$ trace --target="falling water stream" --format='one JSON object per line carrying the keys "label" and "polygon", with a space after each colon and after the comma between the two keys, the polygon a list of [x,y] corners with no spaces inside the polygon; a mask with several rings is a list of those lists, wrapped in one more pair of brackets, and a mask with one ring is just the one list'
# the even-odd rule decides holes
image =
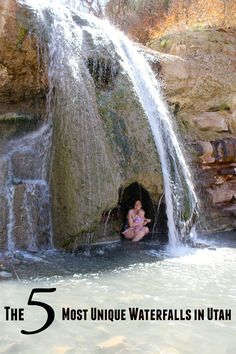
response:
{"label": "falling water stream", "polygon": [[175,246],[189,235],[191,231],[191,227],[185,227],[191,223],[194,215],[197,211],[197,200],[189,171],[173,126],[172,117],[161,95],[159,84],[154,74],[145,59],[139,54],[134,46],[123,34],[119,33],[119,38],[111,28],[109,31],[115,39],[117,49],[122,59],[122,63],[129,76],[133,83],[134,87],[149,121],[152,132],[160,158],[162,169],[167,216],[168,220],[169,240],[171,245]]}
{"label": "falling water stream", "polygon": [[[84,67],[80,64],[82,56],[83,36],[85,32],[90,34],[96,47],[101,49],[105,46],[118,56],[121,66],[129,79],[146,115],[150,125],[161,163],[164,185],[166,207],[168,220],[169,240],[171,245],[176,246],[181,241],[193,236],[194,223],[197,212],[197,200],[189,171],[181,149],[180,142],[175,133],[176,129],[173,125],[172,117],[160,91],[159,83],[147,62],[134,45],[126,36],[112,26],[106,21],[101,21],[91,16],[84,14],[75,14],[75,8],[70,9],[71,2],[60,1],[40,1],[27,0],[22,1],[31,6],[36,12],[42,27],[49,33],[49,51],[51,59],[50,67],[54,83],[63,90],[67,100],[68,107],[76,111],[75,102],[73,96],[77,92],[70,92],[70,76],[79,86],[83,81],[83,73]],[[82,130],[86,128],[86,124],[81,121]],[[86,168],[95,168],[90,166],[87,160]],[[85,147],[85,156],[87,156]]]}
{"label": "falling water stream", "polygon": [[[115,29],[106,21],[105,33],[115,45],[117,52],[121,58],[121,63],[124,69],[127,73],[131,81],[148,119],[160,158],[161,162],[164,185],[166,208],[168,220],[169,238],[170,244],[175,246],[190,234],[193,225],[191,225],[192,219],[197,211],[197,200],[189,171],[173,126],[172,117],[162,97],[158,81],[147,62],[130,41],[120,32]],[[105,27],[100,27],[100,31]]]}
{"label": "falling water stream", "polygon": [[[50,209],[50,195],[48,179],[48,169],[49,151],[51,132],[51,123],[45,123],[40,129],[21,138],[15,139],[7,144],[7,152],[0,158],[1,173],[5,174],[4,183],[0,188],[0,192],[6,197],[7,203],[6,207],[8,211],[7,238],[7,250],[13,252],[18,248],[17,240],[22,237],[21,244],[30,251],[36,251],[41,248],[45,249],[52,246],[51,222]],[[17,221],[16,214],[20,215]]]}

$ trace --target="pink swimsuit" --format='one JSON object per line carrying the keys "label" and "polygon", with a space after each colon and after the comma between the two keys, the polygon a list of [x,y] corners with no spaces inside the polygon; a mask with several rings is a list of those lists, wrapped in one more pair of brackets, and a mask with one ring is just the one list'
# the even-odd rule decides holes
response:
{"label": "pink swimsuit", "polygon": [[135,231],[136,232],[140,230],[142,230],[140,229],[144,226],[140,223],[144,222],[145,219],[144,218],[139,216],[140,215],[136,215],[133,220],[135,224],[138,224],[136,225],[135,225],[126,229],[123,233],[124,234],[128,231],[132,230],[131,229]]}

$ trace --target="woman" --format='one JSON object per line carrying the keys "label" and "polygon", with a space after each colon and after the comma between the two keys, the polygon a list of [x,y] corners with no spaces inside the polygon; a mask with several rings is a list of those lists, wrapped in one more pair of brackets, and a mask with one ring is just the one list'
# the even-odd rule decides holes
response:
{"label": "woman", "polygon": [[142,209],[142,205],[140,200],[135,201],[134,209],[129,210],[127,218],[128,220],[128,229],[122,232],[122,233],[125,238],[134,242],[140,241],[145,235],[149,233],[149,229],[146,225],[146,224],[151,222],[151,220],[149,219],[145,219],[142,225],[142,226],[137,229],[134,220],[138,214],[138,212]]}

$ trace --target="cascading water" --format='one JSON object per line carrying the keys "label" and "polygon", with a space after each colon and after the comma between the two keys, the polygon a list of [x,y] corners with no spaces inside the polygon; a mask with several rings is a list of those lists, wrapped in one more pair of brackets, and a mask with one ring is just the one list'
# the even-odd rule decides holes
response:
{"label": "cascading water", "polygon": [[15,139],[9,142],[6,148],[7,152],[1,157],[0,162],[1,171],[4,175],[4,183],[1,187],[0,194],[6,197],[7,221],[7,250],[13,252],[19,247],[31,251],[36,251],[41,248],[45,249],[51,246],[52,242],[51,237],[50,196],[48,181],[48,161],[49,155],[48,148],[50,144],[51,128],[49,123],[44,125],[37,131],[27,135],[23,138]]}
{"label": "cascading water", "polygon": [[167,216],[168,217],[169,239],[171,245],[176,245],[190,236],[195,237],[194,222],[197,212],[197,199],[189,171],[173,126],[172,117],[161,94],[159,83],[147,62],[141,54],[137,50],[131,41],[122,33],[118,31],[106,21],[101,22],[94,18],[93,25],[87,28],[96,41],[98,32],[112,42],[115,47],[117,52],[121,59],[121,64],[133,84],[134,89],[140,101],[148,119],[160,158],[161,162],[163,176]]}
{"label": "cascading water", "polygon": [[[82,85],[84,68],[81,64],[83,39],[84,32],[89,33],[98,49],[109,45],[119,58],[120,64],[130,81],[148,119],[160,158],[162,167],[169,232],[169,240],[172,245],[176,245],[190,234],[193,220],[197,212],[197,200],[191,179],[173,124],[171,115],[161,95],[158,81],[147,62],[130,41],[120,32],[113,27],[106,21],[101,21],[89,15],[76,13],[74,7],[70,8],[71,1],[48,1],[22,0],[20,2],[28,5],[35,10],[49,34],[49,50],[51,59],[50,70],[50,75],[55,84],[64,94],[64,100],[67,100],[67,107],[73,109],[73,114],[65,108],[65,112],[72,120],[78,106],[76,86]],[[85,172],[87,168],[87,177],[95,166],[90,166],[89,159],[86,152],[86,145],[83,149]],[[87,123],[81,115],[81,129],[88,129]],[[86,88],[83,95],[89,98],[89,93]],[[100,181],[98,175],[98,195]],[[11,221],[8,226],[11,230]],[[93,193],[91,185],[90,192]],[[73,93],[70,87],[74,89]]]}
{"label": "cascading water", "polygon": [[172,245],[176,245],[190,236],[194,236],[194,221],[197,211],[197,199],[191,179],[189,171],[173,126],[172,117],[161,94],[159,83],[147,62],[144,58],[136,49],[129,39],[119,32],[119,37],[115,30],[108,24],[108,32],[115,44],[118,52],[122,60],[122,65],[132,81],[133,85],[148,119],[160,158],[162,169],[164,185],[166,208],[168,220],[169,236],[169,240]]}

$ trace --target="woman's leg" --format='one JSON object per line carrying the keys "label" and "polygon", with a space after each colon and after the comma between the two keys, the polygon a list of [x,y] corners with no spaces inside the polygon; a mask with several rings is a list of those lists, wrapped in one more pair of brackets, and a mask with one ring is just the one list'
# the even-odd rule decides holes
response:
{"label": "woman's leg", "polygon": [[135,237],[133,237],[132,242],[137,242],[141,240],[145,235],[149,233],[149,228],[147,227],[142,227],[142,228],[139,232],[135,234]]}
{"label": "woman's leg", "polygon": [[134,240],[132,239],[136,236],[135,231],[133,228],[130,228],[126,230],[122,233],[125,238],[129,240]]}

